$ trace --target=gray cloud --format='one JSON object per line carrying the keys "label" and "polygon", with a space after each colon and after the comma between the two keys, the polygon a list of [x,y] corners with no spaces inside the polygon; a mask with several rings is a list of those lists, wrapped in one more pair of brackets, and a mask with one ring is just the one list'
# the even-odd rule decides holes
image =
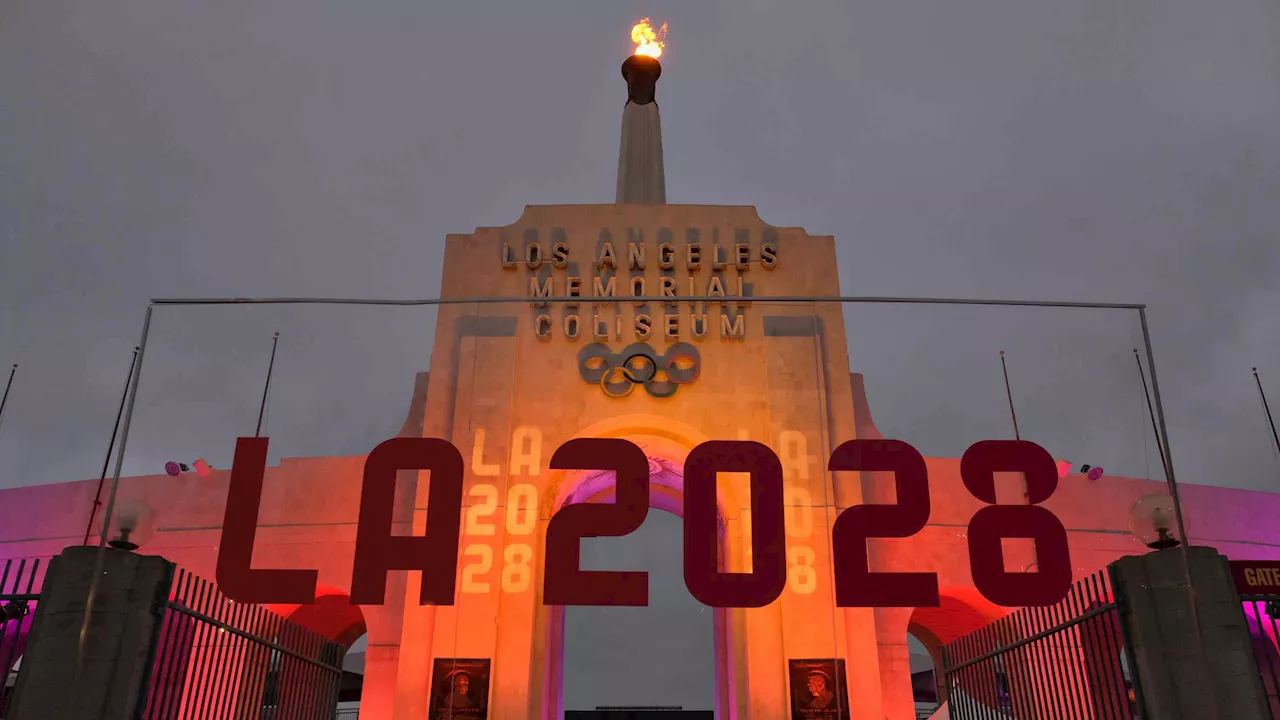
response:
{"label": "gray cloud", "polygon": [[[437,294],[444,233],[512,222],[525,204],[611,200],[627,29],[641,11],[595,3],[173,3],[16,0],[0,10],[0,366],[22,364],[0,436],[3,487],[95,476],[148,296],[289,295],[428,297]],[[672,27],[661,88],[670,198],[679,202],[757,205],[766,221],[838,236],[844,293],[1147,302],[1178,469],[1183,480],[1264,489],[1280,488],[1280,470],[1247,369],[1257,364],[1279,400],[1280,135],[1280,9],[1261,0],[1131,2],[971,0],[674,3],[664,0],[642,10]],[[1135,475],[1159,475],[1130,352],[1140,337],[1134,318],[1113,314],[878,307],[845,309],[854,369],[864,373],[881,428],[936,454],[956,454],[972,440],[1009,434],[996,350],[1006,349],[1023,429],[1056,454]],[[252,429],[271,331],[285,333],[269,422],[275,455],[358,454],[397,430],[414,377],[429,358],[433,312],[270,308],[158,311],[125,472],[155,472],[165,459],[229,461],[232,437]]]}

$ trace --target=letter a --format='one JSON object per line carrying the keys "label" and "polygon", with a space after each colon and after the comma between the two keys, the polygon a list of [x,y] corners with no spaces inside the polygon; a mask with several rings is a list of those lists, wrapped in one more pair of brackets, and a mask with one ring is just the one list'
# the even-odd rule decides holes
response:
{"label": "letter a", "polygon": [[[445,440],[434,438],[395,438],[383,442],[370,453],[366,461],[357,530],[350,602],[357,605],[381,605],[385,600],[387,572],[391,570],[422,570],[420,604],[452,605],[455,590],[463,482],[463,460],[457,449]],[[427,470],[431,471],[425,533],[422,537],[392,535],[396,473],[401,470]]]}

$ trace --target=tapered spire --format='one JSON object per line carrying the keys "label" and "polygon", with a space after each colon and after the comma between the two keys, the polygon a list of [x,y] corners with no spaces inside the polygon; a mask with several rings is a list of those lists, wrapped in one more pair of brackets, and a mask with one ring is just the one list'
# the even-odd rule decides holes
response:
{"label": "tapered spire", "polygon": [[628,85],[628,101],[624,108],[618,168],[616,204],[666,204],[665,179],[659,109],[655,99],[657,81],[661,74],[661,65],[656,58],[644,55],[632,55],[622,64],[622,74]]}

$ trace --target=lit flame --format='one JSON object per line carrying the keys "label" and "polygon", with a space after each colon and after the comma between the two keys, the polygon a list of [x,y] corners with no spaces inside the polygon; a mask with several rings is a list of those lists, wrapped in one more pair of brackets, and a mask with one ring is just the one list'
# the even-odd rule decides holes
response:
{"label": "lit flame", "polygon": [[648,18],[644,18],[631,29],[631,37],[636,46],[634,54],[657,58],[661,56],[664,48],[668,26],[665,22],[655,31]]}

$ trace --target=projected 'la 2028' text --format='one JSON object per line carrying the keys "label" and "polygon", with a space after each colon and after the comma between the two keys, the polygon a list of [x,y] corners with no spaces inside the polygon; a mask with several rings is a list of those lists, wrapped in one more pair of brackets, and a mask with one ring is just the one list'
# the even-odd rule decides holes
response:
{"label": "projected 'la 2028' text", "polygon": [[[363,479],[350,596],[353,605],[384,604],[389,570],[421,571],[420,603],[452,606],[458,593],[491,593],[496,551],[485,542],[470,542],[460,554],[466,562],[459,574],[460,538],[478,539],[498,534],[499,489],[477,484],[463,524],[464,461],[455,445],[438,438],[395,438],[381,443],[367,458]],[[689,452],[683,467],[683,568],[686,585],[694,598],[711,607],[759,608],[775,601],[787,587],[797,594],[814,593],[818,582],[813,548],[797,542],[788,547],[787,534],[803,539],[813,532],[803,488],[785,487],[782,463],[772,449],[756,441],[706,441]],[[992,603],[1013,607],[1052,605],[1065,596],[1072,581],[1067,535],[1061,521],[1041,504],[1055,492],[1059,476],[1053,459],[1042,447],[1027,441],[990,440],[973,444],[960,459],[963,485],[986,506],[972,515],[967,534],[972,575],[976,588]],[[649,580],[645,572],[581,570],[580,545],[583,537],[621,537],[639,529],[649,511],[651,466],[642,448],[625,439],[586,438],[569,440],[552,454],[550,470],[613,472],[616,501],[571,503],[556,511],[545,527],[542,590],[545,605],[647,606]],[[844,442],[830,454],[827,470],[893,473],[896,487],[896,503],[856,505],[839,512],[832,527],[835,604],[841,607],[923,607],[939,605],[938,577],[930,572],[872,572],[869,567],[867,539],[912,537],[926,526],[931,510],[927,466],[918,451],[903,441],[870,439]],[[251,568],[269,439],[240,437],[237,442],[217,564],[217,581],[225,595],[236,602],[308,604],[315,600],[318,573],[313,570],[272,570]],[[503,527],[508,541],[501,549],[500,590],[511,594],[529,591],[534,579],[534,541],[539,524],[539,494],[535,485],[514,483],[507,491]],[[749,475],[749,572],[731,572],[723,568],[716,492],[719,472]],[[425,530],[419,537],[392,534],[396,474],[406,470],[430,472]],[[1006,537],[1034,540],[1037,572],[1008,572],[1001,543]],[[1017,472],[1025,476],[1026,504],[996,505],[996,472]],[[799,505],[807,512],[788,521]]]}

